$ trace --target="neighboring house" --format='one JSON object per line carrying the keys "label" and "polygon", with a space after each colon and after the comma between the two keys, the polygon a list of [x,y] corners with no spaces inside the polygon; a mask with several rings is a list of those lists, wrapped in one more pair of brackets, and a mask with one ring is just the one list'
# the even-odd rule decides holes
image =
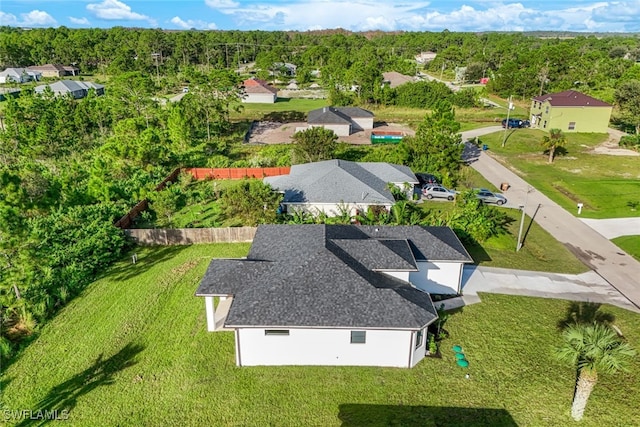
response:
{"label": "neighboring house", "polygon": [[414,82],[415,78],[410,76],[404,75],[400,73],[393,71],[395,72],[387,72],[383,73],[383,85],[387,85],[392,88],[400,86],[407,83]]}
{"label": "neighboring house", "polygon": [[31,66],[26,68],[31,71],[36,71],[41,73],[43,77],[57,77],[74,76],[79,75],[79,69],[75,67],[71,66],[66,66],[59,64],[48,64],[40,66]]}
{"label": "neighboring house", "polygon": [[559,129],[565,132],[584,132],[603,133],[607,132],[612,109],[612,105],[574,90],[568,90],[563,92],[548,94],[533,98],[530,113],[530,126],[547,131],[551,129]]}
{"label": "neighboring house", "polygon": [[357,131],[373,129],[374,114],[371,112],[358,107],[324,107],[309,112],[307,121],[308,127],[322,127],[333,130],[336,135],[341,136],[348,136]]}
{"label": "neighboring house", "polygon": [[39,81],[42,76],[39,72],[35,71],[31,71],[27,69],[23,68],[6,68],[4,71],[0,72],[0,83],[9,83],[13,82],[18,83],[23,83],[31,81]]}
{"label": "neighboring house", "polygon": [[[324,225],[260,225],[257,230],[248,257],[243,259],[212,259],[195,295],[204,298],[208,331],[233,330],[235,337],[235,357],[237,366],[276,365],[323,365],[413,367],[425,356],[427,327],[439,317],[428,292],[431,288],[452,293],[460,289],[463,265],[473,261],[459,240],[449,227]],[[214,297],[220,297],[216,315]]]}
{"label": "neighboring house", "polygon": [[409,167],[387,163],[365,162],[354,162],[342,160],[328,160],[319,162],[293,165],[289,174],[264,178],[263,181],[268,184],[275,190],[282,192],[284,196],[282,204],[287,212],[308,212],[315,215],[322,212],[330,216],[336,216],[347,210],[352,217],[359,212],[365,212],[372,206],[383,207],[389,211],[395,200],[389,188],[389,182],[407,192],[409,197],[412,193],[414,185],[418,185],[418,180]]}
{"label": "neighboring house", "polygon": [[428,51],[426,52],[422,52],[414,57],[417,63],[421,64],[425,64],[430,62],[434,59],[435,59],[437,55],[435,52]]}
{"label": "neighboring house", "polygon": [[297,66],[293,64],[289,63],[285,63],[279,62],[278,63],[274,63],[273,66],[276,71],[275,73],[271,73],[272,75],[275,74],[279,74],[288,76],[292,77],[296,75]]}
{"label": "neighboring house", "polygon": [[62,96],[67,95],[71,95],[72,97],[77,99],[86,97],[90,89],[94,89],[97,95],[104,95],[104,85],[93,83],[94,82],[83,81],[61,80],[47,85],[40,85],[35,87],[35,93],[44,93],[48,86],[54,94]]}
{"label": "neighboring house", "polygon": [[266,82],[257,78],[251,78],[244,81],[243,85],[244,87],[244,94],[242,100],[245,103],[275,103],[277,98],[277,88],[271,86]]}

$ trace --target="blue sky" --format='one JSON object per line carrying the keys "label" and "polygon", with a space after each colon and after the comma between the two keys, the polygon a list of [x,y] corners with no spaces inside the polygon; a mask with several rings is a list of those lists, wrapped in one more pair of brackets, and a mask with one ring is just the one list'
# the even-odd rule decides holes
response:
{"label": "blue sky", "polygon": [[243,0],[186,0],[182,1],[152,0],[0,0],[0,25],[31,27],[51,27],[64,26],[72,28],[110,27],[117,26],[175,29],[264,30],[308,30],[342,28],[354,31],[378,30],[435,31],[517,31],[554,30],[588,32],[640,32],[640,0],[624,1],[561,0],[516,1],[468,0],[401,1],[391,0],[285,0],[277,1]]}

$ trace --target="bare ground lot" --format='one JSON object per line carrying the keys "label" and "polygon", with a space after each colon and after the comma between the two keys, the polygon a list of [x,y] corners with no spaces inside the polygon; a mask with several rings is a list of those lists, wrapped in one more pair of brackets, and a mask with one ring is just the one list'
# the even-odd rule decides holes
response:
{"label": "bare ground lot", "polygon": [[[277,122],[258,122],[251,130],[248,142],[254,144],[269,144],[292,143],[291,137],[298,128],[306,128],[307,124],[304,122],[281,123]],[[404,132],[405,135],[412,136],[416,133],[406,125],[382,122],[376,122],[373,130],[358,131],[349,136],[340,136],[338,141],[356,145],[363,145],[370,144],[370,138],[372,131],[395,131]]]}

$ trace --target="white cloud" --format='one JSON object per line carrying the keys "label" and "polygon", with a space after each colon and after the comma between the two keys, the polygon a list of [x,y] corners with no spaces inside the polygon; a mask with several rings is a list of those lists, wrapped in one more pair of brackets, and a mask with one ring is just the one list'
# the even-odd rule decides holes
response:
{"label": "white cloud", "polygon": [[322,28],[343,28],[354,31],[381,30],[441,31],[446,28],[452,31],[522,31],[545,30],[576,31],[640,31],[640,1],[586,1],[582,2],[570,1],[545,2],[524,0],[507,2],[493,0],[468,2],[475,6],[464,5],[459,2],[438,2],[447,6],[431,7],[428,1],[418,2],[370,0],[285,0],[277,2],[251,2],[241,6],[234,0],[205,0],[206,4],[224,14],[231,16],[240,28],[252,28],[284,30],[306,30]]}
{"label": "white cloud", "polygon": [[46,12],[38,10],[33,10],[27,13],[20,13],[20,20],[14,15],[0,11],[0,24],[2,25],[28,27],[52,27],[58,25],[57,21],[50,15]]}
{"label": "white cloud", "polygon": [[71,17],[70,15],[69,20],[73,23],[79,25],[88,25],[90,24],[89,20],[85,17],[79,18]]}
{"label": "white cloud", "polygon": [[156,25],[156,21],[146,15],[140,14],[132,11],[131,7],[124,3],[118,0],[104,0],[100,3],[91,3],[86,6],[86,9],[98,18],[106,20],[145,20],[155,26]]}
{"label": "white cloud", "polygon": [[216,29],[217,27],[215,23],[210,23],[200,20],[192,20],[190,19],[184,20],[177,16],[175,16],[169,21],[179,27],[185,29],[189,29],[193,28],[198,29]]}
{"label": "white cloud", "polygon": [[214,9],[220,9],[237,8],[239,5],[239,3],[232,0],[205,0],[205,4],[210,7]]}

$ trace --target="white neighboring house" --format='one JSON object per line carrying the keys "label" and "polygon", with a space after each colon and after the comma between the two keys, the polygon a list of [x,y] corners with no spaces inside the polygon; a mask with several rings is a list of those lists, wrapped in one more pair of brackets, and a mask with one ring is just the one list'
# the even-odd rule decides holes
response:
{"label": "white neighboring house", "polygon": [[418,64],[425,64],[430,62],[437,57],[437,53],[430,51],[426,51],[428,52],[422,52],[419,54],[415,55],[415,59]]}
{"label": "white neighboring house", "polygon": [[[204,298],[208,331],[233,330],[235,337],[235,357],[237,366],[276,365],[323,365],[413,367],[425,357],[427,327],[438,318],[430,294],[397,277],[413,273],[418,277],[449,264],[458,266],[439,275],[436,288],[460,289],[463,263],[473,262],[455,234],[447,227],[326,225],[260,225],[257,230],[248,257],[244,259],[213,259],[195,295]],[[220,298],[216,313],[214,297]]]}
{"label": "white neighboring house", "polygon": [[40,72],[36,71],[32,71],[28,69],[24,68],[6,68],[4,71],[0,72],[0,83],[9,83],[13,82],[18,83],[23,83],[31,81],[39,81],[42,76]]}
{"label": "white neighboring house", "polygon": [[374,119],[374,114],[371,112],[358,107],[325,107],[308,112],[307,127],[323,127],[327,129],[331,129],[337,136],[348,136],[357,131],[373,129]]}
{"label": "white neighboring house", "polygon": [[90,89],[94,89],[97,95],[104,95],[104,85],[98,84],[92,82],[86,81],[62,80],[48,85],[40,85],[35,87],[34,91],[41,94],[44,93],[47,87],[57,96],[71,95],[75,99],[83,98],[87,96]]}
{"label": "white neighboring house", "polygon": [[263,181],[284,194],[282,205],[288,213],[299,212],[306,212],[316,215],[322,212],[330,216],[340,215],[346,210],[353,217],[359,212],[366,212],[371,206],[382,207],[389,210],[396,201],[389,188],[389,182],[407,193],[408,198],[412,197],[414,187],[419,182],[409,167],[401,165],[379,162],[354,162],[343,160],[328,160],[324,161],[302,164],[292,166],[288,175],[265,177]]}
{"label": "white neighboring house", "polygon": [[242,101],[244,103],[275,103],[277,99],[277,89],[266,82],[257,78],[251,78],[244,81],[243,86],[244,87]]}

